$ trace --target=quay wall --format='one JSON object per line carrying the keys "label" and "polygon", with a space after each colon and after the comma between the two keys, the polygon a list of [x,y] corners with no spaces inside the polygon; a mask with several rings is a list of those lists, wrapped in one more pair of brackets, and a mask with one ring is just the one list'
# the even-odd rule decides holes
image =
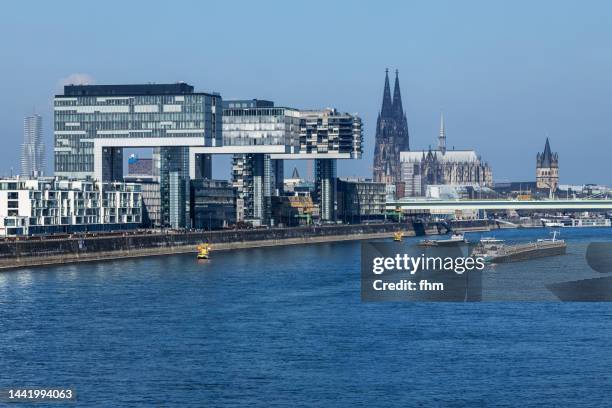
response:
{"label": "quay wall", "polygon": [[[43,265],[105,260],[123,258],[195,252],[197,245],[206,242],[211,243],[214,250],[224,250],[281,245],[289,245],[347,240],[371,239],[389,237],[395,232],[402,231],[405,236],[447,233],[447,226],[434,223],[416,225],[411,222],[397,223],[316,226],[275,229],[228,230],[204,232],[175,232],[159,233],[121,234],[110,236],[77,236],[59,239],[47,238],[39,240],[30,240],[0,241],[0,269],[5,269]],[[458,230],[473,230],[489,228],[489,222],[482,220],[477,221],[463,222],[456,225]]]}

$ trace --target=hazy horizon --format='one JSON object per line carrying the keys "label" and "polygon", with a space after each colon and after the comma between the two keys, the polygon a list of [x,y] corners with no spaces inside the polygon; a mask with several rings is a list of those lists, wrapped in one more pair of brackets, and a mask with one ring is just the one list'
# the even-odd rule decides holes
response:
{"label": "hazy horizon", "polygon": [[[345,160],[338,163],[338,175],[371,177],[376,119],[381,104],[385,68],[389,68],[391,80],[399,68],[402,96],[410,133],[411,150],[436,146],[440,112],[444,112],[448,147],[476,150],[492,167],[495,181],[526,181],[535,179],[535,155],[543,149],[547,135],[560,160],[560,183],[612,183],[608,162],[612,125],[608,119],[609,97],[612,92],[612,5],[605,2],[502,2],[468,1],[341,3],[314,1],[290,5],[285,2],[234,2],[227,4],[181,1],[171,3],[106,1],[95,4],[73,1],[5,3],[5,16],[12,17],[0,27],[0,82],[4,91],[0,97],[0,130],[6,147],[0,151],[0,174],[18,173],[24,117],[34,112],[43,116],[43,134],[47,152],[48,170],[52,172],[53,122],[52,99],[64,83],[85,81],[98,84],[187,82],[200,91],[218,91],[224,99],[249,98],[271,99],[278,105],[305,108],[333,107],[362,116],[364,124],[364,152],[362,160]],[[216,162],[215,175],[229,174],[227,157]],[[300,172],[305,175],[306,164],[299,165]]]}

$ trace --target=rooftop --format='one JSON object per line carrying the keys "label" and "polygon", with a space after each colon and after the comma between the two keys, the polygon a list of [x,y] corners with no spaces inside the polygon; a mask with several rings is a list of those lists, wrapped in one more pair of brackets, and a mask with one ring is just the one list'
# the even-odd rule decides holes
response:
{"label": "rooftop", "polygon": [[89,96],[129,96],[152,95],[177,95],[194,94],[194,87],[186,83],[179,82],[171,84],[132,84],[110,85],[68,85],[64,86],[64,95],[56,95],[60,97]]}
{"label": "rooftop", "polygon": [[400,152],[400,162],[420,162],[425,154],[426,157],[430,152],[437,157],[438,160],[444,162],[475,162],[479,160],[475,150],[448,150],[444,153],[439,150],[425,150],[421,151],[414,151]]}

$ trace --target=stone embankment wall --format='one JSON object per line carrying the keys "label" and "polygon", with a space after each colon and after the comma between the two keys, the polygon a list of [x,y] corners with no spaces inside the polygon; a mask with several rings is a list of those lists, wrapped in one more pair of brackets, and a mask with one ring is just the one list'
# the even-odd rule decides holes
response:
{"label": "stone embankment wall", "polygon": [[[204,242],[212,243],[214,250],[222,250],[255,247],[312,243],[389,237],[395,232],[400,230],[407,236],[446,233],[447,227],[437,223],[419,224],[408,222],[399,224],[393,223],[349,225],[337,225],[276,229],[229,230],[205,232],[120,234],[109,236],[70,237],[58,239],[49,238],[37,240],[0,241],[0,269],[75,262],[96,261],[111,259],[180,253],[195,252],[196,246]],[[487,228],[488,222],[478,221],[470,224],[456,225],[463,230]]]}

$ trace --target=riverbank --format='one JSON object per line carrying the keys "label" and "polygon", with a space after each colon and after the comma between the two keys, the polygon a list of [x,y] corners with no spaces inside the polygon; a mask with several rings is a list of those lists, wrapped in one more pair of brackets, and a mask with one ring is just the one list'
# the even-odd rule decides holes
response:
{"label": "riverbank", "polygon": [[433,223],[427,224],[407,222],[401,223],[392,223],[318,226],[277,229],[230,230],[206,232],[166,233],[144,233],[137,235],[129,234],[113,236],[77,237],[57,239],[6,241],[0,243],[0,270],[7,269],[79,262],[92,262],[116,259],[167,255],[196,252],[196,246],[204,242],[211,243],[215,251],[222,250],[343,241],[388,238],[398,231],[402,231],[404,236],[427,235],[434,235],[446,233],[450,227],[457,231],[470,231],[487,230],[501,226],[484,220],[458,222],[449,224]]}

